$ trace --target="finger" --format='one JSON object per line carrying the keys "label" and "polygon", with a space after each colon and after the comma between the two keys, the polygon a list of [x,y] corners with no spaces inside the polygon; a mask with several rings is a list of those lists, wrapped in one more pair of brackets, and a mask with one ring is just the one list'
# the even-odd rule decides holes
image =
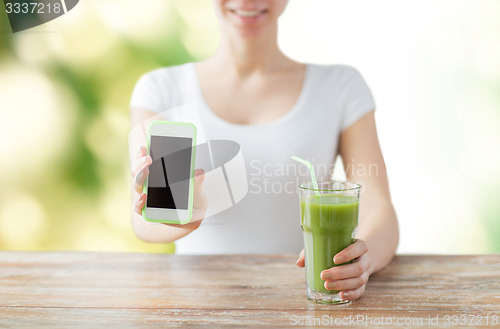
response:
{"label": "finger", "polygon": [[146,147],[142,146],[139,149],[138,153],[136,154],[136,158],[139,158],[144,156],[147,155],[147,151]]}
{"label": "finger", "polygon": [[366,285],[364,285],[356,289],[351,290],[343,291],[340,292],[340,296],[342,299],[349,300],[355,300],[360,298],[364,293]]}
{"label": "finger", "polygon": [[194,173],[194,177],[195,185],[199,185],[198,186],[204,182],[205,177],[205,173],[203,169],[196,169]]}
{"label": "finger", "polygon": [[331,290],[351,290],[356,289],[364,285],[368,282],[368,278],[369,278],[368,272],[364,272],[360,277],[346,279],[334,281],[325,281],[324,285],[326,289]]}
{"label": "finger", "polygon": [[305,265],[304,249],[301,250],[303,251],[301,251],[298,259],[296,265],[299,267],[304,267]]}
{"label": "finger", "polygon": [[139,198],[134,204],[134,210],[137,214],[142,215],[142,210],[145,204],[147,198],[145,193],[142,193]]}
{"label": "finger", "polygon": [[131,165],[131,171],[130,171],[133,178],[135,176],[134,169],[136,168],[138,160],[143,157],[147,155],[147,151],[146,147],[142,146],[141,146],[136,154],[135,159],[132,160]]}
{"label": "finger", "polygon": [[132,177],[136,177],[137,174],[143,169],[150,166],[152,164],[152,160],[151,156],[147,155],[146,155],[139,158],[138,157],[133,165],[133,167],[131,173]]}
{"label": "finger", "polygon": [[356,242],[355,243],[350,245],[346,248],[341,251],[334,256],[334,263],[337,264],[341,264],[355,259],[366,253],[368,251],[368,247],[365,241],[361,240],[356,240]]}
{"label": "finger", "polygon": [[204,187],[203,184],[205,177],[204,170],[200,169],[195,170],[193,198],[193,212],[192,217],[190,222],[193,223],[202,220],[205,216],[206,212],[208,208],[208,199],[207,192]]}
{"label": "finger", "polygon": [[142,192],[145,181],[149,173],[149,167],[146,166],[146,167],[140,170],[137,174],[134,180],[134,188],[139,194]]}
{"label": "finger", "polygon": [[357,262],[352,263],[334,267],[323,271],[321,274],[321,278],[324,280],[335,281],[350,278],[355,278],[361,276],[364,272],[368,270],[369,264],[368,260],[364,255],[359,258]]}

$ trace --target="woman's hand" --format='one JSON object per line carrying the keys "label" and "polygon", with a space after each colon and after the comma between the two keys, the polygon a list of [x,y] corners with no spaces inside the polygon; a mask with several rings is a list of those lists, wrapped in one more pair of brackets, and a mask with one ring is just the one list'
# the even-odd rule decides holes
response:
{"label": "woman's hand", "polygon": [[[321,272],[321,279],[325,280],[324,287],[329,290],[340,290],[340,298],[348,300],[355,300],[359,298],[363,295],[367,283],[372,270],[372,266],[368,251],[368,247],[365,241],[358,239],[352,244],[335,255],[333,260],[335,264],[340,264],[354,260],[353,263],[332,267]],[[305,267],[304,250],[302,250],[296,265],[300,267]]]}
{"label": "woman's hand", "polygon": [[[149,173],[149,167],[152,163],[152,158],[147,153],[147,149],[143,146],[141,146],[134,162],[132,165],[132,169],[131,173],[132,177],[132,184],[134,189],[137,193],[138,197],[134,202],[133,208],[136,213],[142,216],[142,210],[146,202],[147,196],[143,191],[143,187],[146,179]],[[203,188],[204,172],[202,169],[195,170],[193,198],[193,214],[190,223],[200,221],[204,218],[208,203],[205,189]]]}
{"label": "woman's hand", "polygon": [[145,180],[149,173],[149,167],[152,163],[152,159],[147,153],[147,149],[143,146],[141,146],[136,156],[135,160],[132,164],[132,168],[131,172],[133,189],[136,191],[139,196],[139,198],[135,200],[133,206],[134,212],[142,216],[142,209],[146,201],[146,195],[143,191]]}

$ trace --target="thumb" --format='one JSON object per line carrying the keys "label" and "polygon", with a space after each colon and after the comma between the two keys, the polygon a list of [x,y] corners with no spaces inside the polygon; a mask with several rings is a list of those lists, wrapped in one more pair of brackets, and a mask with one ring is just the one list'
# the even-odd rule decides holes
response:
{"label": "thumb", "polygon": [[305,265],[304,249],[302,249],[302,250],[297,261],[296,265],[299,267],[304,267]]}
{"label": "thumb", "polygon": [[196,169],[194,173],[194,180],[196,185],[199,185],[203,183],[205,178],[205,173],[203,169]]}

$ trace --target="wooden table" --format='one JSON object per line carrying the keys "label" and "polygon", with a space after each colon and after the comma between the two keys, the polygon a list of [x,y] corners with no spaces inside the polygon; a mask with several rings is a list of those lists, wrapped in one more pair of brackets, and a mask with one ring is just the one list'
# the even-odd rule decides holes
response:
{"label": "wooden table", "polygon": [[185,256],[152,254],[70,252],[27,253],[23,252],[0,252],[0,328],[95,328],[236,327],[304,327],[309,324],[317,324],[321,327],[390,328],[461,328],[500,328],[500,255],[462,256],[397,256],[387,268],[372,276],[362,299],[345,305],[320,305],[306,299],[304,272],[295,266],[296,255]]}

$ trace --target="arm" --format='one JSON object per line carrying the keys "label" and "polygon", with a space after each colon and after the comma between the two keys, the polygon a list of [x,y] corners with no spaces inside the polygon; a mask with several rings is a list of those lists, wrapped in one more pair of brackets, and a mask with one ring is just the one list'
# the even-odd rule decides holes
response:
{"label": "arm", "polygon": [[[195,172],[194,195],[194,200],[193,221],[185,225],[152,223],[143,219],[142,214],[142,209],[146,201],[146,194],[142,193],[142,189],[145,179],[149,172],[148,168],[151,163],[151,159],[147,154],[145,147],[141,147],[136,155],[131,155],[132,171],[131,169],[133,191],[132,192],[132,226],[137,237],[147,242],[158,243],[169,243],[187,235],[199,227],[204,216],[204,212],[206,209],[206,200],[202,186],[204,178],[203,171],[198,170]],[[133,109],[131,112],[131,128],[156,115],[152,111]],[[136,144],[140,145],[141,141],[132,141],[134,145]],[[141,163],[141,159],[145,160]]]}
{"label": "arm", "polygon": [[366,243],[371,264],[369,270],[371,274],[385,267],[394,256],[399,240],[399,234],[397,218],[390,197],[387,174],[384,160],[380,148],[377,135],[374,112],[372,111],[365,115],[341,134],[339,152],[342,158],[348,181],[361,183],[362,187],[359,216],[359,222],[357,232],[357,238],[365,241]]}
{"label": "arm", "polygon": [[[342,158],[348,181],[360,183],[362,187],[357,234],[357,241],[334,256],[334,264],[340,264],[356,259],[354,263],[338,266],[323,271],[321,277],[325,282],[325,289],[341,290],[341,298],[353,300],[360,298],[363,294],[370,275],[386,266],[395,254],[399,239],[397,218],[390,197],[386,169],[378,141],[374,116],[375,112],[371,111],[358,120],[341,134],[339,152]],[[296,265],[304,267],[304,257],[302,252]]]}

